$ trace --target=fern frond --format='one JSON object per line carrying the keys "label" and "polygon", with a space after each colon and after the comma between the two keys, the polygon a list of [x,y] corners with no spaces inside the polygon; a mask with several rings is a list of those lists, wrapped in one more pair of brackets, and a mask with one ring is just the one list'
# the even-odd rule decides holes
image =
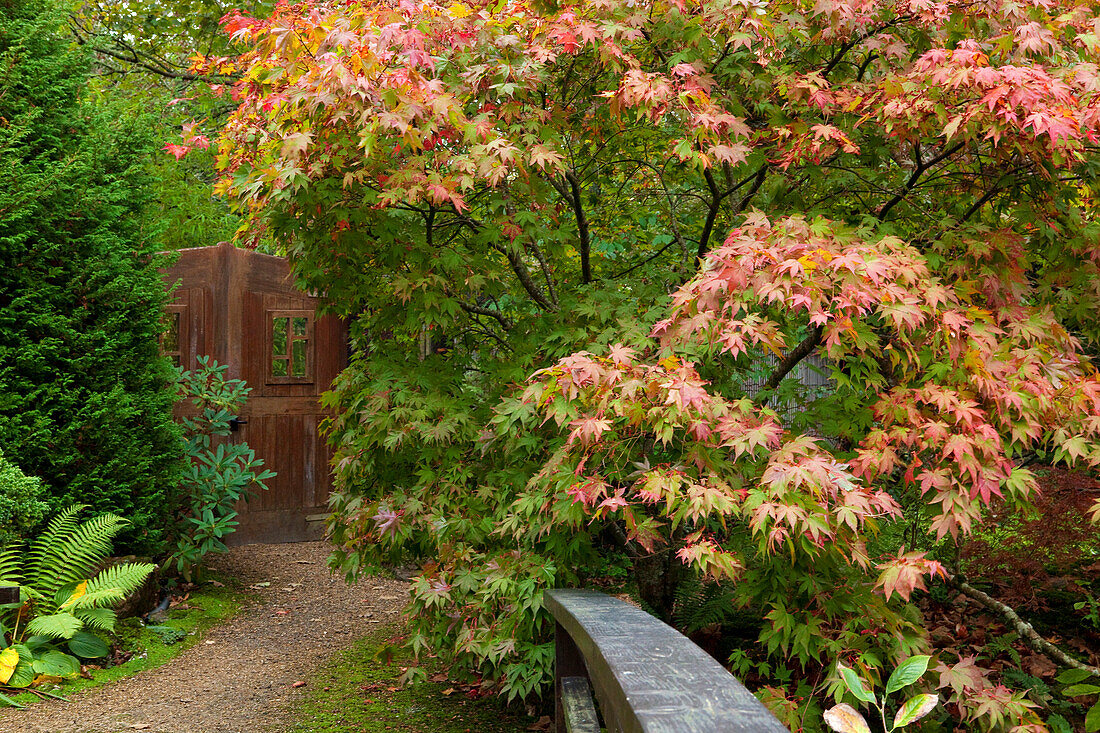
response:
{"label": "fern frond", "polygon": [[127,522],[116,515],[106,514],[88,520],[64,534],[57,534],[52,537],[52,547],[42,553],[42,562],[28,569],[28,582],[49,596],[65,584],[79,581],[87,577],[96,566],[102,563],[111,552],[113,538]]}
{"label": "fern frond", "polygon": [[76,504],[69,507],[61,512],[48,523],[46,528],[30,545],[25,559],[24,570],[29,576],[31,568],[41,567],[48,564],[47,557],[52,556],[56,553],[56,549],[62,538],[68,536],[78,524],[77,516],[87,505]]}
{"label": "fern frond", "polygon": [[17,544],[12,544],[0,553],[0,584],[21,584],[23,580],[21,565],[22,555],[22,548]]}
{"label": "fern frond", "polygon": [[70,598],[59,606],[60,611],[73,612],[77,609],[108,608],[122,602],[128,594],[119,587],[106,587],[91,593],[86,592],[82,595]]}
{"label": "fern frond", "polygon": [[73,615],[84,623],[85,627],[94,630],[113,632],[117,619],[117,614],[113,610],[106,608],[93,608],[85,609],[74,609]]}
{"label": "fern frond", "polygon": [[54,615],[38,616],[27,625],[26,630],[27,634],[48,636],[53,638],[69,639],[84,626],[82,621],[69,613],[59,613]]}
{"label": "fern frond", "polygon": [[682,582],[676,590],[673,615],[675,626],[685,633],[690,634],[710,626],[727,622],[734,611],[733,594],[731,589],[715,583],[704,583],[699,577],[692,577]]}
{"label": "fern frond", "polygon": [[92,594],[102,589],[109,588],[120,588],[125,596],[139,588],[156,568],[156,565],[149,563],[119,563],[103,570],[90,580],[85,588],[86,594]]}

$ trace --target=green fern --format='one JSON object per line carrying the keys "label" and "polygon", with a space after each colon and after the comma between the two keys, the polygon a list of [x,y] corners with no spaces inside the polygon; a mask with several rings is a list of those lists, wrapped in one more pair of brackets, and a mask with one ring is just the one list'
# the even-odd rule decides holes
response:
{"label": "green fern", "polygon": [[[110,513],[88,520],[77,526],[67,526],[65,533],[51,533],[50,531],[36,542],[49,546],[38,554],[33,544],[30,555],[32,561],[27,570],[27,583],[36,587],[45,595],[52,596],[64,585],[82,581],[110,555],[113,539],[128,522]],[[41,558],[40,562],[33,562],[36,554]]]}
{"label": "green fern", "polygon": [[727,623],[734,610],[732,593],[729,589],[714,583],[704,583],[697,577],[691,577],[682,582],[676,590],[674,603],[673,620],[677,628],[687,635],[708,627]]}
{"label": "green fern", "polygon": [[23,561],[23,568],[26,578],[26,583],[33,586],[37,586],[36,569],[43,569],[53,566],[64,566],[63,557],[59,555],[59,539],[71,533],[78,525],[77,516],[87,505],[74,505],[64,510],[50,521],[42,535],[31,544]]}
{"label": "green fern", "polygon": [[21,584],[23,579],[20,570],[20,562],[22,555],[18,545],[9,547],[0,553],[0,583],[9,585],[12,584]]}
{"label": "green fern", "polygon": [[[23,560],[20,572],[19,552],[10,550],[0,556],[0,572],[20,582],[24,597],[29,603],[30,622],[23,624],[23,635],[41,635],[56,639],[70,639],[85,627],[102,631],[112,631],[117,617],[111,607],[121,602],[142,584],[156,566],[146,563],[124,563],[105,568],[88,581],[89,574],[110,555],[112,539],[127,524],[126,520],[111,514],[98,516],[80,523],[77,518],[83,506],[77,505],[67,509],[51,520],[42,535],[32,542]],[[19,628],[26,607],[10,613],[3,623],[9,628]]]}
{"label": "green fern", "polygon": [[117,621],[117,615],[114,610],[107,608],[92,608],[88,609],[75,609],[72,614],[78,619],[84,623],[85,628],[100,631],[110,632],[114,630],[115,625]]}
{"label": "green fern", "polygon": [[93,579],[88,582],[86,593],[90,595],[109,588],[120,588],[126,596],[141,586],[156,566],[148,563],[125,563],[111,566],[103,570]]}
{"label": "green fern", "polygon": [[83,622],[69,613],[62,612],[57,614],[39,616],[30,621],[26,628],[27,633],[34,635],[40,635],[58,639],[69,639],[84,626]]}

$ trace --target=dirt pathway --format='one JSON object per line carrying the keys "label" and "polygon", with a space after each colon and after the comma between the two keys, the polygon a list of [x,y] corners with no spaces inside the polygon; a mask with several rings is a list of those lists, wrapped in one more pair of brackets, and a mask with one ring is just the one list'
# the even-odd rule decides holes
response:
{"label": "dirt pathway", "polygon": [[255,545],[236,548],[216,563],[219,571],[250,584],[270,582],[259,591],[259,598],[235,618],[211,630],[203,640],[161,668],[140,672],[136,677],[74,695],[71,703],[47,702],[24,710],[0,709],[0,731],[51,733],[126,733],[136,730],[164,733],[256,733],[282,730],[300,691],[291,687],[296,680],[309,680],[309,670],[382,623],[396,619],[407,596],[405,583],[368,577],[353,587],[328,572],[325,562],[329,549],[325,544],[316,542],[288,545]]}

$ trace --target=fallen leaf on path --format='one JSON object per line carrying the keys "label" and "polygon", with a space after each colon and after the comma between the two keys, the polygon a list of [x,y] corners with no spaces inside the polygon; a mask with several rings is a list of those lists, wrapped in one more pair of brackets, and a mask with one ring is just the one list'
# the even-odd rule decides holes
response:
{"label": "fallen leaf on path", "polygon": [[152,727],[150,723],[136,723],[132,724],[128,724],[126,727],[131,729],[142,730],[148,729]]}
{"label": "fallen leaf on path", "polygon": [[225,587],[224,584],[218,581],[212,579],[211,584],[216,588],[220,588]]}
{"label": "fallen leaf on path", "polygon": [[552,723],[550,717],[544,715],[526,729],[528,731],[546,731],[550,730]]}
{"label": "fallen leaf on path", "polygon": [[295,682],[290,686],[293,688],[298,688],[306,686],[307,682],[303,681],[300,680]]}
{"label": "fallen leaf on path", "polygon": [[454,693],[456,689],[452,687],[444,690],[440,693],[446,696],[448,696]]}
{"label": "fallen leaf on path", "polygon": [[271,585],[270,581],[264,581],[262,582],[258,582],[249,586],[248,585],[249,589],[254,590],[258,590],[269,587]]}
{"label": "fallen leaf on path", "polygon": [[448,678],[447,673],[438,673],[433,675],[429,678],[431,682],[435,682],[437,683],[442,682],[446,682]]}

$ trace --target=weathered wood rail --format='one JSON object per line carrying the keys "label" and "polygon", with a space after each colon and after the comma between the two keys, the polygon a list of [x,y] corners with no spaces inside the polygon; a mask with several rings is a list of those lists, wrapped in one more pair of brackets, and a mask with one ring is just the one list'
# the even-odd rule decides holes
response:
{"label": "weathered wood rail", "polygon": [[677,631],[637,607],[595,591],[559,589],[545,592],[545,604],[556,620],[555,716],[557,733],[597,733],[601,731],[591,693],[594,689],[606,730],[615,733],[790,733],[740,682],[709,655]]}

